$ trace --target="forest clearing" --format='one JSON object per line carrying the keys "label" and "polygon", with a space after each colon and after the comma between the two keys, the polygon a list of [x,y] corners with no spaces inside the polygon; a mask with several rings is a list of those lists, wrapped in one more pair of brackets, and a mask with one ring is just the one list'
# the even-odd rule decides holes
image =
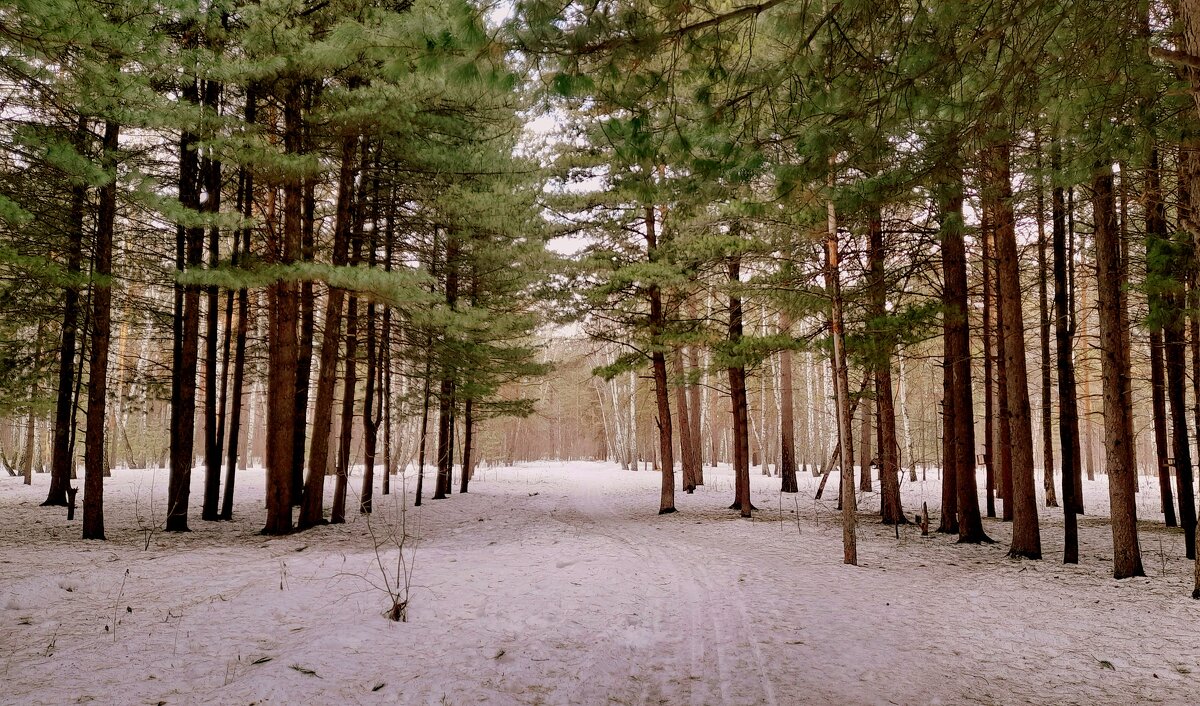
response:
{"label": "forest clearing", "polygon": [[[726,509],[733,485],[730,468],[712,470],[697,493],[681,498],[679,514],[659,516],[643,511],[657,474],[621,470],[611,463],[539,463],[481,468],[470,494],[408,510],[406,551],[413,566],[407,623],[383,619],[388,606],[366,517],[282,539],[263,538],[254,524],[264,498],[262,470],[248,471],[233,523],[207,524],[188,534],[145,533],[165,503],[165,472],[117,470],[111,480],[115,531],[103,545],[78,539],[78,524],[45,517],[38,493],[13,479],[0,479],[0,616],[5,702],[49,704],[84,701],[135,703],[676,704],[941,703],[1028,704],[1193,703],[1200,657],[1194,634],[1195,604],[1178,598],[1192,583],[1180,532],[1144,524],[1148,578],[1113,581],[1108,530],[1103,519],[1081,521],[1081,564],[1006,560],[1004,523],[986,523],[999,545],[955,546],[954,538],[870,522],[860,523],[860,566],[842,565],[836,500],[813,501],[817,479],[803,475],[800,495],[781,494],[772,479],[753,475],[754,520],[743,520]],[[903,484],[906,506],[938,502],[940,482]],[[397,492],[370,516],[377,536],[396,519]],[[1086,482],[1084,497],[1103,513],[1104,483]],[[379,555],[391,569],[398,548],[382,541]],[[879,495],[864,494],[861,511],[870,514]]]}
{"label": "forest clearing", "polygon": [[535,703],[1196,703],[1200,428],[1200,0],[0,0],[0,645],[5,701]]}

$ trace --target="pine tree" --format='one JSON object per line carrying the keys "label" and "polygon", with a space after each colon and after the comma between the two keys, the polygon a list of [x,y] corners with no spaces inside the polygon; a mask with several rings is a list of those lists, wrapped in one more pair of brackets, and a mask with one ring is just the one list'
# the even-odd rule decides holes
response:
{"label": "pine tree", "polygon": [[1123,410],[1130,402],[1125,397],[1125,381],[1129,374],[1125,353],[1128,348],[1128,330],[1121,325],[1120,306],[1121,279],[1118,273],[1120,256],[1111,166],[1105,163],[1097,168],[1092,181],[1093,205],[1096,222],[1096,245],[1098,292],[1101,334],[1105,431],[1106,465],[1110,480],[1109,486],[1114,552],[1114,579],[1144,575],[1136,529],[1136,508],[1129,479],[1136,471],[1133,455],[1133,441],[1126,426]]}

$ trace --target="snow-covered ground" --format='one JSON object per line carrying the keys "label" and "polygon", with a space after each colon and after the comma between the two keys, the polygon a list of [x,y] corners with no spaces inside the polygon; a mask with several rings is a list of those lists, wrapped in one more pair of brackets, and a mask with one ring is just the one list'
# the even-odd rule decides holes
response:
{"label": "snow-covered ground", "polygon": [[[1200,699],[1200,603],[1190,600],[1192,564],[1183,559],[1182,535],[1162,528],[1155,489],[1146,480],[1139,498],[1147,579],[1113,581],[1104,482],[1084,482],[1089,515],[1081,520],[1081,566],[1061,565],[1061,519],[1056,509],[1043,511],[1044,562],[1007,560],[1008,526],[986,520],[996,546],[956,546],[949,536],[922,537],[910,526],[895,532],[870,520],[878,495],[863,495],[858,567],[843,566],[834,479],[823,501],[813,501],[816,479],[803,475],[800,495],[780,495],[777,479],[752,476],[757,516],[748,522],[726,509],[733,497],[729,471],[706,469],[707,484],[693,495],[678,495],[679,514],[657,516],[658,476],[596,463],[543,463],[481,470],[469,494],[408,510],[405,560],[412,563],[408,622],[389,622],[381,567],[395,571],[399,495],[380,497],[370,525],[354,511],[348,523],[275,539],[261,537],[263,473],[240,472],[235,522],[192,522],[191,534],[162,534],[166,471],[117,470],[106,485],[107,542],[85,542],[62,510],[37,507],[46,492],[44,475],[29,489],[13,477],[0,480],[0,703],[313,703],[520,704],[1195,703]],[[906,510],[936,509],[940,484],[932,480],[904,485]],[[198,472],[192,502],[201,499]]]}

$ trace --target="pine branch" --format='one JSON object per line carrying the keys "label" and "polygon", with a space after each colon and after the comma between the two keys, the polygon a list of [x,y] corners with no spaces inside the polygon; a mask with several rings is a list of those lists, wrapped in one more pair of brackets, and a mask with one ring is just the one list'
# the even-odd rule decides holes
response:
{"label": "pine branch", "polygon": [[[742,6],[729,12],[713,16],[707,19],[683,26],[669,32],[647,36],[615,37],[581,47],[573,53],[579,55],[586,55],[605,52],[624,46],[641,45],[652,48],[664,43],[682,38],[696,32],[748,17],[755,17],[782,3],[786,0],[768,0],[759,4]],[[810,43],[818,31],[840,8],[843,3],[839,1],[829,9],[809,34],[802,46]]]}
{"label": "pine branch", "polygon": [[1158,47],[1149,47],[1149,55],[1153,58],[1161,59],[1175,65],[1195,69],[1200,69],[1200,57],[1186,52],[1180,51],[1170,50]]}

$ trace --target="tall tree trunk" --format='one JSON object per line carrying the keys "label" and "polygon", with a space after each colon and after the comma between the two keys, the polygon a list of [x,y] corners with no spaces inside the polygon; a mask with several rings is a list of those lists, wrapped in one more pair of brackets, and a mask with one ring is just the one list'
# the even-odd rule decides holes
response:
{"label": "tall tree trunk", "polygon": [[[658,432],[662,479],[659,514],[668,514],[676,511],[674,504],[674,467],[671,413],[669,399],[669,384],[662,338],[666,324],[660,287],[656,284],[651,284],[648,291],[650,311],[648,319],[651,348],[651,360],[654,379],[657,410],[656,424]],[[653,263],[657,261],[659,256],[654,206],[648,206],[644,209],[648,260]],[[687,413],[682,409],[681,414]]]}
{"label": "tall tree trunk", "polygon": [[[1185,302],[1183,291],[1186,269],[1178,264],[1188,256],[1177,251],[1167,232],[1166,206],[1162,199],[1158,149],[1152,148],[1149,156],[1145,187],[1147,262],[1147,281],[1151,286],[1151,328],[1159,324],[1162,329],[1162,346],[1165,360],[1166,396],[1169,404],[1172,426],[1171,442],[1179,491],[1180,509],[1179,519],[1185,534],[1185,551],[1188,558],[1196,559],[1196,508],[1192,480],[1186,400],[1187,353],[1185,335]],[[1169,483],[1164,497],[1169,497]]]}
{"label": "tall tree trunk", "polygon": [[[781,447],[780,460],[781,492],[790,493],[798,493],[798,485],[795,450],[795,431],[794,414],[795,410],[794,393],[794,379],[792,353],[789,348],[784,348],[780,353],[780,437]],[[785,336],[791,336],[791,319],[787,314],[780,314],[780,333]]]}
{"label": "tall tree trunk", "polygon": [[641,458],[641,453],[638,444],[638,414],[637,410],[638,378],[636,372],[631,370],[628,374],[629,378],[629,406],[630,412],[628,421],[629,425],[630,451],[629,465],[634,472],[638,471],[638,464]]}
{"label": "tall tree trunk", "polygon": [[1144,575],[1138,543],[1135,501],[1127,478],[1134,472],[1133,445],[1125,422],[1124,407],[1132,402],[1124,397],[1129,370],[1125,366],[1129,332],[1121,327],[1121,313],[1120,246],[1115,213],[1112,170],[1107,162],[1097,167],[1092,180],[1098,300],[1102,359],[1103,394],[1105,413],[1105,436],[1106,464],[1109,477],[1110,510],[1114,557],[1113,576],[1118,579]]}
{"label": "tall tree trunk", "polygon": [[374,469],[376,457],[379,417],[379,412],[375,409],[377,402],[376,381],[378,370],[379,349],[376,330],[377,320],[376,303],[368,301],[366,323],[366,348],[367,368],[365,382],[363,415],[364,435],[364,471],[360,495],[360,514],[370,514],[373,508]]}
{"label": "tall tree trunk", "polygon": [[[879,438],[879,466],[881,497],[881,521],[885,524],[902,524],[908,522],[903,511],[898,477],[899,465],[891,371],[894,342],[891,332],[886,329],[879,334],[885,338],[880,357],[874,364],[873,369]],[[887,302],[886,259],[881,208],[877,205],[872,205],[869,212],[868,225],[868,287],[870,295],[870,316],[880,326],[887,317]]]}
{"label": "tall tree trunk", "polygon": [[[424,345],[425,364],[423,377],[422,412],[419,441],[417,478],[414,507],[421,507],[422,501],[428,434],[428,427],[431,398],[433,351],[434,337],[431,329],[426,334]],[[435,293],[438,280],[438,228],[435,224],[430,251],[429,270],[432,281],[430,288],[431,295]]]}
{"label": "tall tree trunk", "polygon": [[[37,429],[36,425],[37,417],[35,413],[38,389],[38,383],[35,377],[30,387],[28,399],[29,403],[25,435],[25,448],[21,464],[21,474],[24,485],[32,485],[33,462],[35,453]],[[43,323],[39,322],[36,329],[33,360],[37,363],[41,357],[41,343],[43,335]]]}
{"label": "tall tree trunk", "polygon": [[[1004,502],[1001,512],[1001,520],[1008,522],[1013,522],[1013,419],[1012,406],[1009,402],[1008,359],[1004,353],[1004,311],[1000,305],[1003,294],[1004,284],[998,276],[1000,268],[991,269],[997,276],[994,283],[996,294],[996,405],[998,413],[996,423],[996,442],[1001,451],[996,458],[998,462],[996,482],[998,486],[997,494]],[[998,246],[998,238],[993,242]],[[995,238],[995,230],[991,236]]]}
{"label": "tall tree trunk", "polygon": [[[958,483],[960,474],[958,470],[959,456],[955,450],[958,408],[955,402],[954,384],[957,370],[956,360],[961,354],[958,345],[961,338],[956,329],[968,324],[965,320],[959,321],[967,303],[957,300],[962,294],[956,291],[954,283],[960,279],[965,282],[965,262],[959,263],[955,256],[961,252],[965,258],[965,247],[962,243],[962,205],[961,170],[956,168],[953,174],[945,176],[938,199],[943,277],[942,297],[943,341],[941,418],[942,485],[940,518],[936,533],[959,534]],[[960,274],[953,271],[960,266],[964,271]],[[989,237],[990,230],[985,229],[985,238]],[[991,213],[985,204],[984,214]]]}
{"label": "tall tree trunk", "polygon": [[[234,346],[233,377],[230,406],[230,415],[225,478],[220,519],[225,520],[232,520],[232,512],[238,455],[245,374],[246,351],[249,328],[249,292],[244,288],[238,291],[238,318],[236,340]],[[244,244],[249,244],[249,229],[246,229]],[[250,199],[249,176],[247,176],[247,199]],[[241,262],[234,262],[236,267]]]}
{"label": "tall tree trunk", "polygon": [[[302,508],[305,489],[305,447],[307,439],[307,417],[313,359],[315,328],[315,297],[313,281],[305,280],[300,285],[299,297],[300,319],[297,364],[297,375],[294,405],[294,424],[291,504]],[[315,236],[316,178],[310,177],[305,179],[302,200],[303,206],[301,259],[305,262],[313,262],[315,255]]]}
{"label": "tall tree trunk", "polygon": [[474,434],[474,428],[475,424],[473,398],[467,398],[464,403],[464,433],[462,457],[462,471],[460,477],[460,493],[467,493],[472,473]]}
{"label": "tall tree trunk", "polygon": [[[393,464],[394,457],[392,445],[392,395],[391,338],[392,332],[391,307],[385,306],[382,317],[381,366],[381,385],[383,398],[384,454],[384,473],[381,490],[383,496],[391,493],[391,476],[395,470]],[[394,185],[390,188],[385,230],[385,253],[384,268],[385,272],[391,272],[394,252],[396,189]]]}
{"label": "tall tree trunk", "polygon": [[[364,471],[360,495],[360,513],[369,514],[373,508],[374,470],[377,452],[378,430],[381,414],[377,407],[379,395],[377,385],[380,351],[378,343],[377,322],[378,317],[375,301],[368,301],[366,323],[366,371],[363,414],[364,452]],[[370,189],[371,216],[371,232],[368,247],[368,268],[375,269],[377,262],[379,220],[378,213],[379,202],[378,167],[378,157],[377,153]]]}
{"label": "tall tree trunk", "polygon": [[1166,389],[1162,334],[1160,329],[1152,324],[1149,336],[1149,348],[1151,372],[1152,404],[1152,419],[1154,438],[1156,463],[1160,488],[1160,498],[1166,527],[1174,527],[1178,524],[1175,511],[1173,493],[1170,480],[1171,454],[1167,433],[1166,406]]}
{"label": "tall tree trunk", "polygon": [[[298,525],[303,530],[323,523],[323,493],[328,464],[332,423],[345,293],[342,288],[330,287],[326,299],[313,418],[313,434],[311,439],[303,500]],[[334,266],[346,266],[354,215],[354,185],[357,168],[358,138],[352,134],[342,137],[335,219],[332,260]]]}
{"label": "tall tree trunk", "polygon": [[[205,420],[205,473],[201,520],[214,521],[219,519],[221,452],[220,442],[221,430],[218,418],[218,393],[217,372],[219,365],[218,322],[221,315],[218,289],[215,285],[207,286],[206,309],[205,362],[204,374],[205,394],[204,416]],[[216,214],[221,210],[222,164],[210,155],[205,158],[201,169],[207,194],[207,201],[201,206],[205,213]],[[220,229],[214,225],[209,228],[208,251],[208,264],[211,269],[217,268],[221,262],[219,249]],[[211,110],[218,111],[222,85],[214,81],[204,81],[204,102]]]}
{"label": "tall tree trunk", "polygon": [[[456,381],[452,361],[446,360],[441,362],[443,367],[439,398],[438,468],[433,499],[444,499],[450,496],[454,458],[453,451],[453,439],[454,433],[453,412],[456,401],[455,396]],[[459,282],[459,264],[460,244],[457,236],[447,232],[445,256],[446,273],[445,284],[445,298],[448,308],[452,311],[456,310]]]}
{"label": "tall tree trunk", "polygon": [[688,346],[687,357],[687,364],[690,371],[690,381],[687,389],[689,401],[688,411],[690,416],[692,452],[696,465],[693,479],[696,486],[704,486],[703,467],[703,454],[702,419],[704,399],[700,387],[700,379],[701,375],[698,346],[694,344]]}
{"label": "tall tree trunk", "polygon": [[1180,505],[1180,521],[1185,537],[1185,551],[1189,559],[1196,559],[1196,504],[1189,444],[1188,411],[1186,404],[1186,342],[1184,338],[1184,318],[1183,303],[1179,294],[1173,293],[1168,299],[1170,314],[1164,328],[1164,348],[1167,385],[1167,395],[1172,423],[1172,445]]}
{"label": "tall tree trunk", "polygon": [[[187,519],[194,448],[197,368],[199,337],[199,288],[176,282],[173,338],[171,411],[170,420],[170,469],[168,489],[168,502],[165,531],[188,531]],[[198,137],[186,130],[180,139],[179,204],[193,213],[199,209]],[[203,228],[181,224],[177,227],[176,246],[176,276],[201,265],[204,234]],[[195,78],[188,78],[183,83],[182,96],[185,102],[195,104],[200,102]]]}
{"label": "tall tree trunk", "polygon": [[[1129,284],[1129,238],[1127,237],[1129,168],[1127,164],[1125,171],[1121,174],[1117,192],[1119,200],[1118,248],[1119,260],[1118,277],[1120,282]],[[1126,438],[1132,440],[1130,455],[1132,460],[1131,470],[1126,477],[1131,493],[1139,492],[1137,477],[1138,473],[1136,442],[1137,436],[1135,431],[1133,415],[1134,400],[1132,386],[1132,373],[1125,375],[1122,379],[1124,387],[1122,394],[1127,403],[1123,408],[1126,431]],[[1120,330],[1125,332],[1125,345],[1121,352],[1124,357],[1121,369],[1132,372],[1132,360],[1130,338],[1131,328],[1127,287],[1123,284],[1119,292]]]}
{"label": "tall tree trunk", "polygon": [[[1177,525],[1170,479],[1170,449],[1167,435],[1166,404],[1167,386],[1164,362],[1163,324],[1171,316],[1169,304],[1164,298],[1162,289],[1170,276],[1168,258],[1170,258],[1165,208],[1162,199],[1157,149],[1151,149],[1145,184],[1147,285],[1150,312],[1148,316],[1153,428],[1161,499],[1166,526],[1173,527]],[[1191,533],[1194,540],[1194,525]]]}
{"label": "tall tree trunk", "polygon": [[[1055,332],[1059,407],[1064,523],[1064,563],[1078,563],[1078,539],[1077,516],[1082,485],[1082,475],[1076,381],[1072,351],[1074,329],[1073,292],[1069,292],[1067,229],[1063,186],[1056,183],[1052,191],[1052,224]],[[1057,181],[1061,172],[1061,151],[1056,141],[1052,146],[1052,171]]]}
{"label": "tall tree trunk", "polygon": [[[1038,294],[1041,370],[1041,399],[1040,414],[1042,441],[1043,471],[1043,486],[1046,507],[1058,507],[1054,480],[1053,426],[1052,415],[1052,389],[1050,331],[1051,326],[1049,310],[1047,281],[1048,277],[1047,242],[1045,224],[1045,198],[1043,181],[1039,175],[1036,196],[1036,218],[1038,237]],[[1036,145],[1036,165],[1040,175],[1042,164],[1042,148],[1039,134]]]}
{"label": "tall tree trunk", "polygon": [[450,488],[454,481],[455,408],[458,402],[456,394],[457,386],[451,378],[447,377],[442,380],[443,386],[439,401],[438,418],[438,468],[437,483],[433,490],[433,499],[444,499],[450,497]]}
{"label": "tall tree trunk", "polygon": [[[1194,263],[1188,276],[1188,300],[1190,336],[1190,344],[1193,394],[1193,415],[1195,432],[1200,435],[1200,289],[1197,285],[1197,271]],[[1198,558],[1196,572],[1196,587],[1192,598],[1200,598],[1200,558]]]}
{"label": "tall tree trunk", "polygon": [[982,321],[984,416],[984,453],[986,496],[986,515],[990,518],[996,518],[995,500],[997,479],[995,459],[997,426],[996,421],[996,397],[995,360],[996,340],[993,319],[995,309],[994,292],[994,276],[995,262],[992,252],[993,235],[989,210],[985,208],[983,212],[983,224],[980,238],[982,246],[981,264],[983,291]]}
{"label": "tall tree trunk", "polygon": [[[749,473],[748,412],[745,367],[739,363],[728,365],[727,371],[730,387],[732,419],[733,425],[732,453],[735,478],[735,499],[730,508],[739,510],[742,517],[751,517],[754,507],[751,503]],[[743,336],[743,311],[740,290],[740,256],[736,255],[727,258],[729,293],[728,341],[733,349],[740,344]]]}
{"label": "tall tree trunk", "polygon": [[[1191,368],[1193,411],[1193,425],[1200,435],[1200,289],[1197,285],[1197,273],[1194,267],[1188,275],[1188,285],[1189,335],[1189,344],[1191,356]],[[1169,475],[1167,478],[1169,490]],[[1174,512],[1172,506],[1172,517]]]}
{"label": "tall tree trunk", "polygon": [[[266,459],[267,473],[267,519],[262,533],[270,535],[286,534],[292,530],[292,482],[295,417],[295,395],[298,359],[297,316],[299,305],[296,283],[282,279],[268,286],[268,325],[269,331],[267,429],[272,430],[267,439]],[[284,219],[281,242],[268,250],[283,265],[291,265],[300,258],[302,243],[302,183],[297,175],[288,175],[283,183],[284,199]],[[299,84],[292,83],[287,86],[284,98],[284,149],[290,155],[299,154],[302,145],[303,125],[301,93]]]}
{"label": "tall tree trunk", "polygon": [[686,371],[681,347],[675,346],[672,352],[673,358],[672,363],[679,380],[675,386],[675,393],[680,442],[679,443],[681,459],[683,487],[686,493],[693,493],[695,488],[695,476],[700,463],[694,456],[693,430],[691,424],[691,416],[688,404],[686,384]]}
{"label": "tall tree trunk", "polygon": [[[221,363],[221,372],[218,390],[217,413],[217,436],[216,445],[224,458],[227,433],[229,391],[234,335],[234,313],[237,296],[235,290],[231,289],[226,292],[219,346],[219,354]],[[240,247],[240,233],[235,231],[231,240],[230,267],[237,267],[238,253]],[[236,211],[240,214],[240,208]]]}
{"label": "tall tree trunk", "polygon": [[[1085,285],[1081,294],[1076,285],[1076,235],[1074,214],[1075,208],[1075,190],[1072,186],[1066,189],[1066,251],[1065,255],[1066,267],[1065,281],[1069,298],[1069,308],[1065,310],[1069,319],[1069,330],[1073,356],[1073,344],[1078,325],[1077,311],[1084,311],[1081,338],[1087,340],[1087,290]],[[1085,355],[1081,355],[1083,366],[1084,411],[1081,425],[1084,429],[1078,436],[1080,440],[1080,452],[1076,458],[1080,467],[1075,483],[1075,514],[1084,514],[1082,486],[1084,458],[1086,454],[1087,476],[1089,481],[1094,480],[1094,463],[1091,442],[1091,400],[1090,367]],[[1076,310],[1075,303],[1079,299],[1080,305]],[[1075,371],[1074,360],[1070,370]]]}
{"label": "tall tree trunk", "polygon": [[952,409],[953,426],[947,423],[944,433],[954,439],[950,449],[954,456],[954,467],[959,543],[991,542],[983,530],[979,507],[975,468],[975,448],[968,313],[969,309],[964,230],[962,217],[963,197],[962,170],[955,167],[945,180],[939,206],[943,214],[942,235],[946,329],[946,364],[952,371],[948,406]]}
{"label": "tall tree trunk", "polygon": [[840,499],[842,506],[842,527],[844,555],[844,564],[857,565],[856,522],[856,503],[855,486],[852,470],[853,448],[847,360],[843,330],[843,307],[840,276],[839,243],[835,206],[830,200],[827,207],[828,227],[825,248],[826,261],[825,272],[826,287],[830,302],[830,333],[832,341],[832,365],[836,399],[838,436],[841,448],[840,475]]}
{"label": "tall tree trunk", "polygon": [[1012,203],[1009,144],[1003,143],[993,150],[995,187],[999,189],[999,206],[996,225],[997,245],[997,272],[999,284],[999,306],[1002,310],[999,349],[1005,360],[1012,450],[1012,493],[1010,501],[1013,507],[1013,533],[1009,556],[1041,559],[1041,547],[1034,476],[1031,408],[1029,397],[1019,267]]}
{"label": "tall tree trunk", "polygon": [[[366,361],[367,367],[364,394],[363,421],[364,445],[364,471],[360,494],[360,513],[369,514],[373,508],[374,474],[378,442],[378,431],[380,420],[378,377],[380,352],[377,328],[378,319],[376,303],[370,299],[367,305],[366,330]],[[369,191],[365,196],[369,196],[371,230],[368,244],[368,267],[374,271],[377,265],[379,226],[379,154],[376,150]],[[364,198],[364,218],[368,217]]]}
{"label": "tall tree trunk", "polygon": [[381,491],[383,495],[389,495],[391,491],[391,476],[394,471],[393,462],[394,456],[392,444],[392,372],[391,368],[390,335],[391,324],[390,315],[390,308],[385,308],[382,318],[382,330],[380,372],[382,393],[382,405],[384,437],[383,442],[383,457],[384,473],[381,485]]}
{"label": "tall tree trunk", "polygon": [[425,354],[427,356],[423,378],[422,411],[419,438],[419,446],[417,458],[417,480],[415,494],[414,506],[420,506],[422,501],[424,474],[426,459],[428,428],[431,394],[431,377],[432,373],[431,358],[432,336],[428,336],[426,339]]}
{"label": "tall tree trunk", "polygon": [[860,425],[861,441],[859,450],[860,468],[859,490],[863,492],[872,492],[873,488],[871,470],[873,438],[874,434],[872,420],[875,409],[875,404],[861,404],[862,416]]}
{"label": "tall tree trunk", "polygon": [[[233,321],[234,305],[237,295],[231,288],[227,293],[224,313],[223,332],[220,355],[223,362],[220,383],[217,416],[217,436],[216,447],[225,456],[225,442],[228,436],[227,429],[229,406],[229,395],[230,369],[233,364]],[[230,260],[231,266],[236,268],[239,264],[240,232],[234,230]],[[237,213],[241,214],[242,184],[242,175],[238,176]],[[226,519],[218,508],[217,519]]]}
{"label": "tall tree trunk", "polygon": [[[1175,7],[1180,22],[1184,52],[1192,58],[1200,56],[1200,0],[1180,0]],[[1185,164],[1189,177],[1182,191],[1186,200],[1185,217],[1187,221],[1185,226],[1193,235],[1192,248],[1197,246],[1197,220],[1195,216],[1196,200],[1196,179],[1200,172],[1197,153],[1192,149],[1181,151],[1181,163]],[[1197,316],[1194,312],[1192,318],[1194,375],[1200,376],[1200,356],[1200,326],[1197,322]],[[1200,76],[1193,70],[1188,73],[1190,79],[1192,96],[1196,107],[1200,111]],[[1200,599],[1200,554],[1195,562],[1193,599]],[[1200,384],[1194,376],[1196,395],[1196,432],[1200,435]],[[1181,503],[1184,489],[1180,488]]]}
{"label": "tall tree trunk", "polygon": [[[338,448],[335,471],[336,475],[334,494],[330,515],[330,523],[337,524],[345,522],[345,509],[352,448],[354,412],[357,382],[358,314],[358,297],[350,294],[345,315],[346,331],[343,386]],[[358,264],[361,254],[361,237],[356,223],[349,263],[352,267]],[[362,203],[356,198],[356,210],[361,209]],[[355,220],[362,218],[360,213]]]}
{"label": "tall tree trunk", "polygon": [[[64,506],[68,505],[67,492],[74,469],[74,426],[76,391],[75,369],[77,354],[76,341],[80,306],[78,282],[71,282],[64,289],[63,319],[59,355],[58,385],[56,399],[50,482],[48,493],[42,506]],[[82,266],[84,215],[87,198],[87,186],[75,183],[71,188],[67,236],[67,274],[73,278],[80,277]],[[83,153],[88,133],[87,119],[79,116],[76,129],[76,149]]]}
{"label": "tall tree trunk", "polygon": [[[245,287],[238,290],[238,325],[234,350],[232,395],[228,445],[226,475],[220,516],[222,520],[232,520],[232,512],[237,464],[241,421],[247,340],[249,329],[249,292]],[[239,213],[248,222],[253,215],[254,195],[254,182],[252,173],[244,167],[239,172],[240,194]],[[244,118],[246,124],[253,125],[256,120],[256,89],[253,85],[246,90]],[[246,227],[239,232],[242,239],[241,253],[250,253],[251,229]],[[233,265],[238,268],[242,263],[239,251],[235,248]]]}
{"label": "tall tree trunk", "polygon": [[[1190,313],[1189,318],[1191,354],[1194,422],[1196,431],[1200,435],[1200,288],[1196,285],[1198,276],[1196,254],[1198,247],[1200,228],[1197,217],[1197,209],[1200,185],[1200,155],[1193,140],[1181,144],[1179,151],[1179,181],[1180,185],[1179,212],[1180,229],[1191,236],[1181,244],[1186,250],[1189,246],[1193,254],[1189,265],[1186,269],[1187,303]],[[1195,569],[1195,587],[1192,595],[1193,599],[1200,599],[1200,556],[1198,556]]]}
{"label": "tall tree trunk", "polygon": [[113,241],[116,211],[116,162],[119,145],[119,124],[107,121],[103,141],[103,164],[111,179],[100,189],[96,228],[91,305],[91,352],[89,368],[86,429],[85,434],[85,476],[82,529],[82,539],[105,539],[103,508],[103,494],[106,396],[107,398],[107,373],[111,327],[111,282],[113,259]]}

